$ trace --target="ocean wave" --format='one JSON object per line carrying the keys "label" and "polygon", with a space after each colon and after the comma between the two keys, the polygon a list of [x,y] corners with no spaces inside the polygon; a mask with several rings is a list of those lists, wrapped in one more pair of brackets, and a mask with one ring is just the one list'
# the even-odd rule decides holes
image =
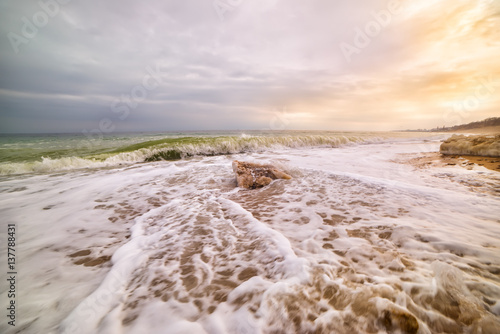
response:
{"label": "ocean wave", "polygon": [[146,157],[144,161],[175,160],[193,156],[207,156],[233,154],[252,152],[261,152],[270,149],[298,148],[307,147],[337,147],[351,143],[359,143],[369,140],[365,137],[353,136],[331,136],[310,135],[306,136],[293,136],[271,137],[256,136],[224,137],[195,139],[194,142],[182,142],[169,144],[165,146],[161,145],[149,148],[151,150],[146,153]]}
{"label": "ocean wave", "polygon": [[41,161],[6,163],[2,163],[0,166],[0,175],[26,174],[27,173],[44,173],[62,171],[74,169],[104,167],[109,165],[103,162],[92,159],[77,157],[66,157],[54,159],[42,156]]}
{"label": "ocean wave", "polygon": [[261,152],[273,149],[288,149],[310,147],[326,147],[335,148],[343,145],[376,141],[381,138],[373,136],[321,135],[281,136],[251,136],[246,135],[237,137],[192,137],[170,138],[143,142],[132,145],[121,147],[110,152],[85,156],[74,156],[57,158],[41,157],[41,160],[25,162],[7,162],[0,165],[0,175],[6,175],[32,173],[44,173],[86,168],[94,168],[118,166],[123,164],[143,162],[150,162],[166,160],[177,160],[195,156],[209,156]]}

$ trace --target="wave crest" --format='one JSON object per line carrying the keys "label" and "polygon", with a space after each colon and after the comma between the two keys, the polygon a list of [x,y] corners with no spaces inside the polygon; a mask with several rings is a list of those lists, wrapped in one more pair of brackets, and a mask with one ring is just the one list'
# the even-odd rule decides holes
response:
{"label": "wave crest", "polygon": [[160,161],[165,160],[177,160],[195,156],[209,156],[261,152],[272,149],[288,149],[310,147],[329,147],[333,148],[353,143],[359,143],[378,140],[379,138],[371,136],[321,135],[303,135],[301,136],[250,136],[228,137],[193,137],[171,138],[141,143],[123,147],[111,152],[90,156],[80,157],[76,156],[52,159],[47,157],[42,157],[41,161],[19,162],[4,163],[0,165],[0,175],[6,175],[32,173],[43,173],[84,168],[96,168],[114,166],[131,163]]}

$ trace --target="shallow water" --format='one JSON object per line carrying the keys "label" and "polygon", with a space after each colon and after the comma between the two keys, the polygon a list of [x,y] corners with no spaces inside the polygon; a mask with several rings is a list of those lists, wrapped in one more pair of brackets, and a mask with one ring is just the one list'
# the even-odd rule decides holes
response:
{"label": "shallow water", "polygon": [[[420,169],[401,161],[401,155],[409,157],[439,150],[440,137],[425,139],[399,139],[336,147],[278,148],[232,155],[191,157],[183,160],[142,163],[105,169],[86,169],[34,175],[4,176],[0,184],[0,208],[7,223],[17,223],[19,275],[18,324],[14,330],[2,322],[0,331],[11,333],[148,333],[500,333],[500,179],[497,173],[477,166],[469,170],[456,166]],[[275,164],[293,175],[293,180],[276,180],[268,187],[256,190],[237,189],[230,164],[234,159]],[[2,287],[1,299],[8,300]]]}
{"label": "shallow water", "polygon": [[80,134],[15,135],[0,135],[0,175],[17,175],[29,173],[50,173],[85,168],[117,167],[142,162],[169,160],[176,160],[196,156],[210,156],[262,152],[272,149],[316,147],[339,147],[347,144],[375,142],[389,138],[409,138],[417,136],[411,133],[304,131],[250,131],[244,132],[236,131],[198,132],[152,134],[148,133],[114,134],[97,137],[90,137]]}

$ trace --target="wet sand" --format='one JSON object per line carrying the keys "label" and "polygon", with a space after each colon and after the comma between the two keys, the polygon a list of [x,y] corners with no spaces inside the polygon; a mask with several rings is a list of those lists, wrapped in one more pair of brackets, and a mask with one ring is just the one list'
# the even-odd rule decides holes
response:
{"label": "wet sand", "polygon": [[422,168],[427,166],[430,167],[436,167],[453,166],[457,165],[468,169],[472,169],[474,165],[481,166],[500,173],[500,157],[489,157],[465,155],[445,155],[438,152],[432,152],[430,153],[425,153],[418,157],[410,159],[409,162],[417,167]]}
{"label": "wet sand", "polygon": [[[497,208],[500,204],[500,174],[477,167],[461,157],[456,158],[466,168],[445,165],[453,161],[437,154],[443,135],[423,139],[387,141],[365,145],[277,150],[228,156],[198,157],[175,162],[159,162],[119,168],[50,173],[2,180],[0,192],[0,209],[8,219],[23,223],[23,251],[18,253],[24,274],[20,276],[19,324],[13,330],[0,322],[0,332],[61,333],[136,333],[140,332],[197,333],[466,333],[500,333],[500,227]],[[251,190],[237,188],[231,165],[233,160],[275,165],[290,173],[292,179],[275,181],[263,188]],[[413,158],[423,169],[407,164]]]}

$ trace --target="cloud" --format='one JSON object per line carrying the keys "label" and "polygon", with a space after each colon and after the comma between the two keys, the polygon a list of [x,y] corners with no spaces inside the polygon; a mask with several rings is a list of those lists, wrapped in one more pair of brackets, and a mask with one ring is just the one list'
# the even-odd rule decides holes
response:
{"label": "cloud", "polygon": [[[92,2],[49,0],[26,2],[2,0],[0,4],[0,132],[80,132],[98,124],[102,118],[112,119],[118,131],[210,129],[259,129],[268,127],[278,109],[286,108],[289,120],[287,128],[347,130],[388,130],[398,128],[433,127],[443,123],[465,122],[498,115],[499,94],[482,94],[478,99],[475,93],[491,91],[481,82],[488,79],[495,93],[499,91],[500,66],[497,60],[499,52],[500,5],[494,1],[428,1],[424,3],[405,1],[376,1],[336,2],[320,0],[231,1],[222,16],[213,5],[222,1],[120,1]],[[144,79],[154,86],[150,71],[156,72],[158,86],[153,89],[144,89]],[[26,23],[35,25],[37,31],[34,37],[26,37]],[[348,57],[342,50],[343,43],[358,49]],[[12,34],[25,38],[23,42],[13,47]],[[45,25],[42,19],[45,7],[52,9]],[[127,117],[116,111],[117,107],[128,108]]]}

